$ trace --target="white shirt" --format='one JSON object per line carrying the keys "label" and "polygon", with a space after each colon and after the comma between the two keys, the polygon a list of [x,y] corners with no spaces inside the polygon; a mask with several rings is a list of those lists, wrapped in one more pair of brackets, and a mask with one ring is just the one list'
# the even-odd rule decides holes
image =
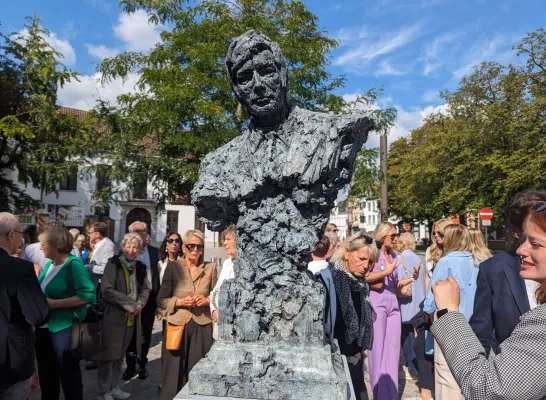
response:
{"label": "white shirt", "polygon": [[[54,265],[52,264],[49,268],[45,276],[40,285],[41,288],[45,295],[45,290],[47,286],[60,271],[64,265],[64,263],[60,265]],[[42,328],[46,328],[48,327],[47,323],[40,327]]]}
{"label": "white shirt", "polygon": [[150,284],[151,286],[152,282],[152,278],[151,265],[150,256],[148,250],[148,246],[146,245],[143,250],[137,257],[137,259],[146,265],[147,277]]}
{"label": "white shirt", "polygon": [[541,284],[537,282],[532,280],[524,279],[527,294],[529,301],[531,311],[532,310],[538,306],[538,303],[536,297],[536,292],[538,288]]}
{"label": "white shirt", "polygon": [[227,258],[224,262],[222,266],[222,270],[215,286],[210,295],[210,308],[212,312],[218,308],[218,297],[220,288],[223,282],[228,279],[234,279],[234,274],[233,265],[234,263],[232,258]]}
{"label": "white shirt", "polygon": [[308,263],[308,270],[314,274],[318,274],[321,270],[328,267],[328,261],[324,260],[319,260],[315,261],[312,261]]}
{"label": "white shirt", "polygon": [[106,238],[103,238],[103,239],[96,243],[93,248],[93,254],[95,254],[100,247],[102,245],[103,245],[106,240]]}
{"label": "white shirt", "polygon": [[[159,260],[158,263],[158,267],[160,282],[161,285],[163,278],[167,265],[170,260],[167,258],[163,261]],[[180,260],[181,258],[182,257],[178,257],[177,260]]]}

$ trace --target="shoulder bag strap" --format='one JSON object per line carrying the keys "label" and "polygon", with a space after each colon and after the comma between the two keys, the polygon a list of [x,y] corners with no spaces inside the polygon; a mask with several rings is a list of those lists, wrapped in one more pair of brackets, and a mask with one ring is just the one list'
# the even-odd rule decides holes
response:
{"label": "shoulder bag strap", "polygon": [[69,259],[68,261],[67,259],[67,265],[65,266],[67,269],[67,279],[68,297],[72,297],[76,295],[76,292],[74,286],[72,268],[72,264]]}

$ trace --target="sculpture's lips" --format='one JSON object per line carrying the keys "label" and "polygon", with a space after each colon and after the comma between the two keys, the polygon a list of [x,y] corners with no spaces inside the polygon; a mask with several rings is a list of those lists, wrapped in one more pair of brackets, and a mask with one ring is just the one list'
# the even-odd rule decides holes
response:
{"label": "sculpture's lips", "polygon": [[271,102],[272,101],[272,97],[261,97],[263,98],[258,98],[254,100],[254,104],[255,103],[259,105],[267,104]]}

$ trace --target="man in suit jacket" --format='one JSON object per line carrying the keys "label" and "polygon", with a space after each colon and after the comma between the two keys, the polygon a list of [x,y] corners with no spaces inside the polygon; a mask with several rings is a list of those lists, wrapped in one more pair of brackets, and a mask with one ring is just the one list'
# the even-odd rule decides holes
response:
{"label": "man in suit jacket", "polygon": [[488,359],[482,346],[473,333],[463,314],[458,312],[460,289],[454,279],[451,277],[446,280],[437,282],[432,288],[438,309],[437,318],[432,326],[431,330],[466,400],[539,399],[546,398],[546,346],[544,346],[544,336],[546,324],[546,304],[542,304],[523,316],[511,335],[500,345],[498,354]]}
{"label": "man in suit jacket", "polygon": [[26,399],[29,395],[31,379],[34,372],[35,346],[35,336],[32,327],[44,325],[49,318],[50,310],[48,302],[39,285],[32,263],[24,260],[10,257],[22,243],[23,227],[15,216],[9,213],[3,212],[0,216],[0,399]]}
{"label": "man in suit jacket", "polygon": [[[509,252],[498,254],[482,263],[479,268],[474,306],[474,312],[469,323],[488,355],[492,347],[495,353],[497,346],[509,337],[522,315],[537,306],[535,293],[538,286],[537,282],[523,279],[520,275],[520,258],[514,249]],[[506,217],[510,228],[515,238],[519,239],[522,234],[523,223],[530,209],[534,209],[537,205],[546,201],[546,191],[531,189],[515,194],[506,208]]]}
{"label": "man in suit jacket", "polygon": [[107,225],[102,222],[98,222],[91,225],[88,231],[89,239],[94,245],[94,247],[90,255],[87,267],[91,278],[96,287],[97,286],[102,276],[106,265],[109,259],[115,255],[115,245],[107,236]]}
{"label": "man in suit jacket", "polygon": [[[150,346],[157,305],[156,300],[160,287],[160,282],[158,266],[158,248],[149,245],[150,237],[147,228],[147,224],[140,221],[136,221],[130,225],[128,229],[130,233],[136,233],[142,238],[143,244],[143,249],[141,253],[138,257],[139,261],[146,265],[148,279],[150,283],[150,293],[148,300],[141,313],[142,329],[140,359],[138,359],[139,367],[139,379],[146,379],[148,375],[146,368],[147,360],[147,356]],[[136,329],[130,344],[126,352],[126,358],[127,368],[124,374],[124,379],[128,380],[136,374],[137,353],[136,344]]]}

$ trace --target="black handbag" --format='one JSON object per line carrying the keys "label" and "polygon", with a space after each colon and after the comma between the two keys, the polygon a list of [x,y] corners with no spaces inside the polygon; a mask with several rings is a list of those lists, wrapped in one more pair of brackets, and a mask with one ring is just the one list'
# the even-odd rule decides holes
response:
{"label": "black handbag", "polygon": [[[103,350],[103,341],[102,318],[107,305],[106,301],[102,299],[96,303],[87,305],[87,314],[85,319],[81,322],[75,315],[73,319],[71,351],[73,356],[78,359],[88,359],[99,353]],[[67,267],[68,295],[71,297],[75,296],[76,292],[74,288],[72,269],[72,265],[70,263]]]}

